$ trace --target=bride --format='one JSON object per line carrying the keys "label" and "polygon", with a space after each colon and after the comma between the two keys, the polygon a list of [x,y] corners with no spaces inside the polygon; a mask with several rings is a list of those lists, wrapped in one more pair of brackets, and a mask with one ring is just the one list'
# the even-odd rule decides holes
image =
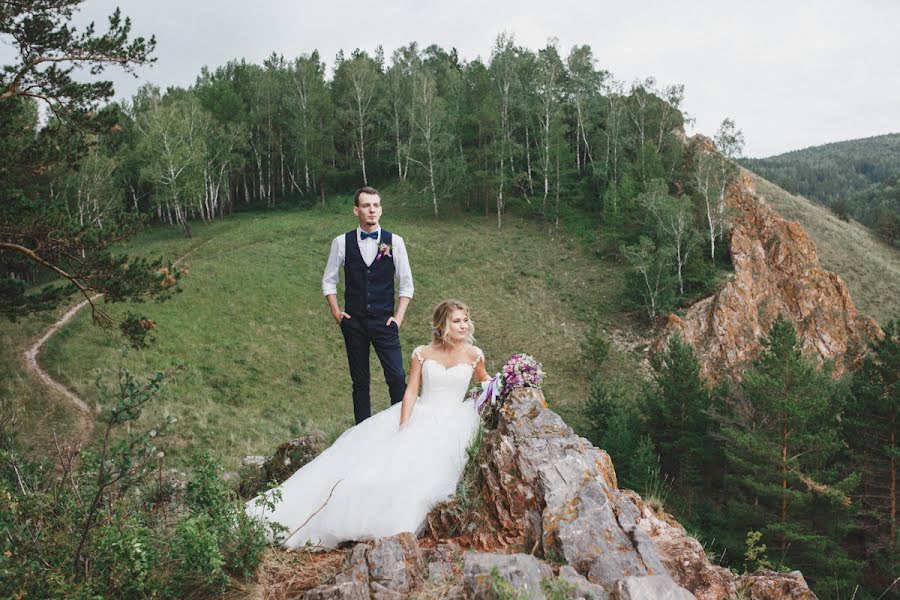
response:
{"label": "bride", "polygon": [[284,482],[246,505],[248,514],[284,525],[287,532],[281,542],[287,549],[309,545],[328,549],[344,542],[389,536],[405,531],[422,532],[429,509],[453,494],[467,459],[466,449],[480,422],[471,399],[463,401],[472,378],[480,382],[489,379],[481,350],[473,345],[474,324],[470,320],[467,306],[456,300],[445,300],[437,306],[432,315],[432,339],[429,345],[416,347],[411,358],[406,391],[402,401],[348,429],[328,448]]}

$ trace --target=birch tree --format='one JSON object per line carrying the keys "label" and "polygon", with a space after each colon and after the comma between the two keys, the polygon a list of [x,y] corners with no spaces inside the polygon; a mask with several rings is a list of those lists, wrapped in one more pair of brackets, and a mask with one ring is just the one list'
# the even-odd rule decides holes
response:
{"label": "birch tree", "polygon": [[70,208],[70,213],[82,227],[86,225],[100,228],[114,220],[123,209],[122,191],[114,177],[116,166],[116,160],[103,154],[95,148],[86,155],[67,179],[65,192]]}
{"label": "birch tree", "polygon": [[559,107],[561,99],[561,81],[564,74],[564,68],[557,47],[557,39],[552,39],[545,48],[538,51],[537,74],[535,88],[539,101],[538,123],[539,121],[538,138],[541,152],[540,157],[540,170],[543,180],[543,193],[540,213],[545,214],[552,173],[551,158],[552,136],[555,126],[559,119]]}
{"label": "birch tree", "polygon": [[366,167],[366,151],[368,136],[373,124],[375,104],[374,100],[380,81],[381,74],[378,64],[364,52],[356,50],[350,59],[342,62],[336,69],[334,89],[337,103],[342,109],[343,118],[353,131],[353,148],[358,161],[364,185],[369,185]]}
{"label": "birch tree", "polygon": [[203,159],[203,175],[204,189],[202,202],[199,207],[201,216],[205,222],[213,221],[218,211],[221,216],[223,212],[224,203],[222,198],[223,188],[228,195],[228,182],[230,173],[240,168],[242,163],[241,151],[246,145],[247,135],[246,128],[240,123],[218,123],[209,114],[201,113],[198,118],[199,133],[202,137]]}
{"label": "birch tree", "polygon": [[438,216],[438,204],[439,196],[444,196],[452,185],[456,160],[451,129],[448,125],[449,116],[444,101],[437,94],[437,86],[434,75],[428,70],[422,69],[415,76],[415,86],[413,119],[420,141],[417,145],[422,154],[421,159],[412,159],[422,166],[426,174],[427,185],[430,192],[435,216]]}
{"label": "birch tree", "polygon": [[639,203],[653,218],[658,233],[658,237],[673,248],[677,269],[677,273],[680,295],[684,294],[683,270],[687,262],[694,244],[695,232],[693,217],[693,209],[690,199],[685,196],[677,198],[668,195],[665,182],[656,178],[650,182],[647,191],[638,198]]}
{"label": "birch tree", "polygon": [[[490,70],[498,91],[499,109],[500,142],[498,146],[499,162],[499,182],[496,203],[498,229],[502,227],[502,212],[504,205],[504,190],[506,179],[505,167],[507,155],[512,155],[512,125],[510,121],[510,110],[513,87],[516,81],[516,59],[518,51],[514,44],[514,40],[511,35],[504,33],[497,37],[492,52]],[[509,165],[512,169],[512,158]]]}
{"label": "birch tree", "polygon": [[728,223],[726,205],[727,187],[739,173],[733,159],[738,157],[742,151],[744,140],[742,132],[736,129],[733,120],[725,118],[716,134],[715,143],[703,137],[696,142],[692,151],[693,163],[693,183],[705,218],[711,258],[715,261],[715,245],[717,240],[723,239]]}
{"label": "birch tree", "polygon": [[615,215],[618,211],[620,171],[619,170],[623,124],[625,117],[625,99],[623,82],[612,80],[604,85],[605,98],[607,106],[607,114],[604,131],[606,139],[606,146],[604,158],[604,172],[607,183],[607,192],[604,198],[604,210]]}
{"label": "birch tree", "polygon": [[393,131],[395,160],[397,164],[398,179],[402,182],[406,181],[410,162],[410,153],[413,142],[413,115],[414,91],[416,87],[416,78],[422,68],[418,45],[414,42],[393,52],[392,63],[385,76],[385,82],[387,109]]}
{"label": "birch tree", "polygon": [[321,126],[327,115],[328,92],[325,77],[325,63],[320,60],[318,52],[314,51],[311,55],[304,54],[294,60],[288,70],[293,96],[292,106],[293,110],[291,133],[297,148],[296,158],[302,165],[302,187],[297,183],[293,168],[288,171],[292,187],[302,194],[312,192],[315,187],[315,173],[321,163],[326,139],[330,128]]}
{"label": "birch tree", "polygon": [[569,83],[569,96],[574,109],[576,120],[575,141],[577,166],[579,173],[586,167],[590,167],[593,173],[595,168],[592,146],[587,129],[589,121],[588,108],[589,101],[599,95],[606,73],[596,69],[596,62],[589,45],[573,46],[567,59]]}
{"label": "birch tree", "polygon": [[693,172],[694,184],[705,219],[711,260],[715,261],[715,244],[719,228],[718,194],[718,158],[712,145],[703,138],[694,144],[693,159],[694,168]]}
{"label": "birch tree", "polygon": [[717,164],[717,199],[718,227],[717,236],[721,241],[727,225],[726,204],[726,193],[728,185],[738,176],[738,169],[734,161],[741,156],[744,144],[744,137],[742,131],[736,128],[735,122],[729,118],[725,118],[721,124],[714,139],[718,151]]}
{"label": "birch tree", "polygon": [[666,305],[665,299],[669,282],[668,272],[671,264],[671,249],[665,246],[659,247],[653,240],[646,236],[641,236],[637,244],[626,246],[621,246],[620,251],[632,270],[631,279],[628,283],[633,300],[642,306],[650,320],[655,319]]}
{"label": "birch tree", "polygon": [[154,201],[159,214],[164,213],[180,226],[189,238],[193,234],[187,218],[204,191],[203,172],[206,150],[199,130],[200,106],[194,98],[186,97],[167,105],[157,104],[141,117],[138,122],[140,132],[139,149],[145,164],[140,175],[154,186]]}
{"label": "birch tree", "polygon": [[651,104],[656,82],[652,76],[645,79],[633,82],[625,105],[627,108],[629,117],[632,124],[635,137],[634,144],[637,153],[640,179],[642,184],[646,187],[648,180],[647,156],[650,151],[658,152],[658,148],[653,147],[653,140],[650,119]]}

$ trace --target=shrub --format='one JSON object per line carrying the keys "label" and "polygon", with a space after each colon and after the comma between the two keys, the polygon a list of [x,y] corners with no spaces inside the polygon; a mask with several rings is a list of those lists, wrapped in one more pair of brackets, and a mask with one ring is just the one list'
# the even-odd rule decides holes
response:
{"label": "shrub", "polygon": [[[157,428],[141,432],[133,425],[148,401],[154,398],[166,376],[160,373],[141,385],[123,368],[115,408],[111,409],[100,447],[95,452],[61,453],[58,466],[23,458],[15,437],[16,425],[14,415],[0,406],[0,531],[0,586],[4,597],[69,598],[180,598],[201,594],[207,597],[223,593],[232,577],[250,578],[257,569],[266,545],[263,525],[245,514],[243,505],[221,477],[221,468],[206,454],[198,455],[193,464],[193,474],[184,494],[169,482],[150,477],[152,464],[160,457],[155,445],[164,430]],[[133,430],[112,443],[113,431],[128,422]]]}

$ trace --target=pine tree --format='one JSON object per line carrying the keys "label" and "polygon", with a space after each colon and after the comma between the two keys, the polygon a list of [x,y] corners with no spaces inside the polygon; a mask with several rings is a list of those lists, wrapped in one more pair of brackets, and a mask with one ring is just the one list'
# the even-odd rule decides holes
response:
{"label": "pine tree", "polygon": [[716,445],[714,441],[714,423],[709,414],[711,397],[707,385],[700,375],[699,364],[691,346],[677,333],[670,339],[666,353],[654,362],[655,386],[645,399],[644,411],[650,433],[658,447],[663,471],[674,479],[676,486],[688,496],[700,495],[711,487],[710,475],[717,460]]}
{"label": "pine tree", "polygon": [[583,410],[583,414],[587,423],[587,434],[589,441],[609,454],[615,466],[620,486],[638,487],[643,480],[643,464],[639,464],[636,450],[639,445],[641,425],[637,411],[633,405],[615,385],[611,385],[598,376],[593,382],[590,396]]}
{"label": "pine tree", "polygon": [[852,468],[861,472],[861,484],[854,495],[861,504],[859,527],[863,535],[864,554],[867,565],[876,571],[869,576],[881,581],[883,590],[900,568],[897,549],[897,468],[900,456],[897,444],[898,409],[900,405],[900,321],[892,321],[884,328],[885,338],[870,342],[871,354],[867,356],[860,370],[854,375],[851,387],[852,400],[849,404],[844,422],[844,436],[849,446]]}
{"label": "pine tree", "polygon": [[[114,94],[112,82],[104,80],[84,82],[72,75],[76,68],[86,68],[93,75],[101,75],[109,66],[130,70],[153,61],[155,38],[132,37],[131,21],[117,9],[109,16],[107,32],[100,34],[93,23],[78,29],[71,21],[83,0],[38,1],[27,0],[0,4],[0,43],[10,49],[0,69],[0,147],[4,158],[0,173],[0,268],[14,277],[0,276],[0,315],[13,320],[30,313],[53,309],[73,292],[79,292],[91,303],[94,318],[110,324],[111,318],[91,300],[96,293],[104,293],[107,301],[138,300],[149,295],[163,298],[171,289],[169,275],[177,280],[178,272],[172,266],[112,253],[109,246],[138,231],[137,219],[104,220],[101,226],[79,223],[53,193],[53,180],[91,151],[95,137],[116,127],[118,111],[97,108]],[[36,268],[51,272],[54,282],[35,291],[25,280],[34,279]],[[48,110],[48,127],[39,128],[37,104]]]}
{"label": "pine tree", "polygon": [[727,510],[730,522],[746,531],[759,530],[770,549],[770,558],[802,571],[812,581],[829,590],[850,586],[860,565],[850,559],[841,545],[852,527],[852,507],[848,493],[858,484],[858,477],[852,474],[842,478],[837,475],[836,463],[842,443],[838,434],[840,413],[846,396],[846,385],[832,379],[830,368],[820,369],[803,354],[792,323],[779,315],[763,344],[764,353],[751,370],[745,373],[739,392],[730,401],[730,420],[724,424],[725,453],[730,471],[727,480]]}

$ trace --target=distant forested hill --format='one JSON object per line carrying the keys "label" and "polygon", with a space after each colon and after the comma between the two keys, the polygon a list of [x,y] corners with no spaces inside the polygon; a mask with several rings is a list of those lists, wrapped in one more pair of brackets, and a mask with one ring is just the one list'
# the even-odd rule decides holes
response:
{"label": "distant forested hill", "polygon": [[759,159],[744,159],[740,161],[743,166],[792,193],[801,195],[830,206],[835,200],[846,197],[900,174],[900,133],[883,135],[822,145],[789,152],[780,155]]}
{"label": "distant forested hill", "polygon": [[895,246],[900,245],[900,133],[890,134],[812,147],[762,159],[744,159],[740,161],[743,166],[790,192],[819,202],[829,207],[836,215],[845,220],[853,219],[871,229],[886,242]]}

